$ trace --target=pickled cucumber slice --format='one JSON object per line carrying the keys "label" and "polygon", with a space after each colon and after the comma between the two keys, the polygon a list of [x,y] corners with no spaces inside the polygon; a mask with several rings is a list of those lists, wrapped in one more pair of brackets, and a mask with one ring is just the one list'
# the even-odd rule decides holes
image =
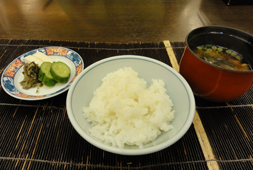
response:
{"label": "pickled cucumber slice", "polygon": [[69,79],[71,71],[69,67],[69,66],[64,63],[60,61],[52,63],[52,64],[50,68],[50,72],[52,76],[54,79],[55,80],[60,83],[67,83]]}
{"label": "pickled cucumber slice", "polygon": [[50,72],[50,70],[52,63],[48,62],[43,62],[40,68],[39,73],[39,78],[42,82],[43,84],[47,86],[52,87],[56,84],[56,82],[52,76]]}

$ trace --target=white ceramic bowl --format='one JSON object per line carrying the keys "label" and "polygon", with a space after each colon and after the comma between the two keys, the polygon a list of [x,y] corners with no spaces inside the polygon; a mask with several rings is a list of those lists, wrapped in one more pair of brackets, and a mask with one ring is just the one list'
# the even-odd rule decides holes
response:
{"label": "white ceramic bowl", "polygon": [[[159,61],[146,57],[130,55],[123,55],[121,56],[111,57],[99,61],[89,66],[80,73],[76,78],[68,91],[66,104],[67,106],[67,112],[71,123],[76,131],[87,141],[91,144],[103,150],[113,153],[124,155],[142,155],[157,152],[170,146],[176,142],[187,132],[191,125],[195,114],[195,100],[191,88],[182,76],[171,67]],[[82,111],[84,106],[88,106],[93,96],[93,92],[101,85],[102,78],[106,76],[106,74],[117,70],[124,67],[131,67],[139,73],[139,77],[144,79],[150,84],[152,83],[152,79],[161,79],[165,82],[165,86],[168,94],[174,104],[175,116],[172,124],[175,128],[158,136],[156,140],[147,144],[143,148],[139,148],[136,146],[126,147],[122,149],[105,144],[98,140],[90,136],[89,131],[90,125],[83,116],[83,112]]]}

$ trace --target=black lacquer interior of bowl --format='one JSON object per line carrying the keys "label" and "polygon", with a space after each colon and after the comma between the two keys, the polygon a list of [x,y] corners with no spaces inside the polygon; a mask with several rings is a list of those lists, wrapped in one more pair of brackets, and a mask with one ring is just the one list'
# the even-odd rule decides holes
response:
{"label": "black lacquer interior of bowl", "polygon": [[253,67],[253,36],[245,32],[235,29],[226,27],[214,26],[206,26],[208,27],[203,27],[196,29],[189,33],[189,34],[186,38],[186,43],[189,49],[193,54],[192,50],[198,46],[208,44],[221,46],[235,51],[242,55]]}

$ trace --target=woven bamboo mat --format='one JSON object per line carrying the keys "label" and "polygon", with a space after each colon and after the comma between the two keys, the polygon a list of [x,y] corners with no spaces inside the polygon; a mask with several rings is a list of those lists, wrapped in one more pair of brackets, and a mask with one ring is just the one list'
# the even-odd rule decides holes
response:
{"label": "woven bamboo mat", "polygon": [[[252,169],[253,165],[252,152],[253,152],[252,135],[252,90],[240,99],[229,103],[212,103],[196,98],[197,110],[200,119],[196,118],[194,123],[185,135],[176,143],[170,147],[156,153],[142,156],[125,156],[108,153],[93,146],[80,137],[72,127],[68,119],[65,105],[67,92],[46,100],[36,101],[27,101],[15,99],[6,94],[1,87],[0,94],[0,169],[92,169],[162,169],[242,169]],[[0,41],[0,69],[1,73],[8,64],[15,58],[24,53],[34,49],[46,46],[63,46],[71,49],[83,56],[84,68],[101,59],[117,55],[128,54],[140,55],[150,57],[163,62],[175,68],[181,57],[184,49],[183,43],[173,42],[169,46],[163,42],[159,43],[110,44],[106,43],[95,43],[37,40],[13,40],[5,39]],[[176,57],[174,61],[172,57]]]}

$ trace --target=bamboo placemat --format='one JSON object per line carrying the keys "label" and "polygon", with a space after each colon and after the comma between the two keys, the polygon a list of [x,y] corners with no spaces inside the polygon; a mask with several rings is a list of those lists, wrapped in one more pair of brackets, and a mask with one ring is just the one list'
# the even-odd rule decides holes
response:
{"label": "bamboo placemat", "polygon": [[[6,94],[1,87],[0,92],[0,169],[146,169],[209,169],[213,168],[212,164],[218,164],[220,169],[236,169],[241,168],[248,169],[252,169],[252,113],[251,98],[249,97],[237,100],[228,104],[219,104],[207,102],[200,99],[196,98],[197,110],[200,120],[197,120],[203,128],[203,133],[208,137],[204,138],[199,137],[197,125],[192,125],[188,132],[176,143],[170,147],[156,153],[142,156],[125,156],[109,153],[101,150],[91,145],[78,135],[72,127],[67,117],[65,104],[67,92],[53,98],[39,101],[26,101],[15,99]],[[184,48],[183,43],[172,42],[170,46],[166,46],[163,42],[159,43],[109,44],[111,43],[96,43],[38,40],[19,40],[5,39],[0,41],[0,68],[1,72],[15,58],[24,53],[34,49],[46,46],[63,46],[72,49],[81,55],[84,60],[84,68],[101,59],[113,56],[125,54],[130,54],[146,56],[156,59],[174,67],[180,60]],[[208,140],[210,148],[206,152],[206,147],[200,139]],[[213,155],[209,158],[210,150]],[[171,59],[173,56],[175,60]]]}

